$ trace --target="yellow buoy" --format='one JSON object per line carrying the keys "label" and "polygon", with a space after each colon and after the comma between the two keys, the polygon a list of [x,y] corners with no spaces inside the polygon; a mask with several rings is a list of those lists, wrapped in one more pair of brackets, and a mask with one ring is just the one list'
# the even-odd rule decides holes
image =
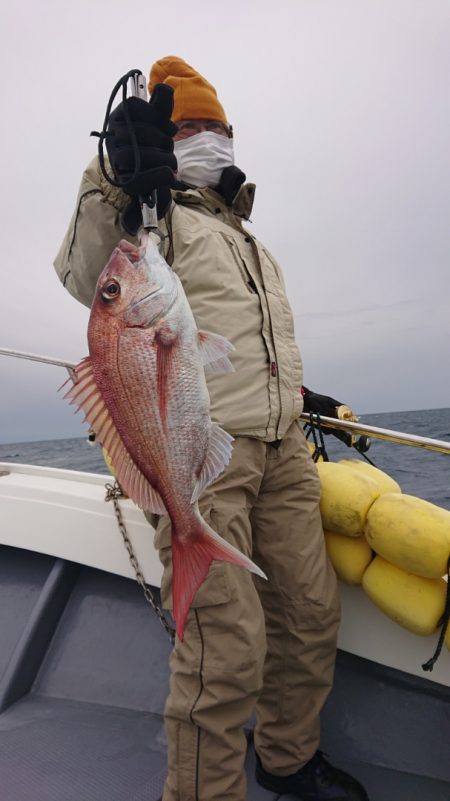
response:
{"label": "yellow buoy", "polygon": [[112,465],[112,463],[109,455],[106,449],[102,447],[102,454],[106,465],[108,469],[115,478],[116,478],[116,474]]}
{"label": "yellow buoy", "polygon": [[365,571],[362,582],[363,588],[376,606],[393,620],[410,631],[423,636],[432,634],[436,629],[444,612],[447,586],[445,580],[441,578],[437,579],[424,578],[407,572],[377,556]]}
{"label": "yellow buoy", "polygon": [[341,459],[338,463],[355,469],[370,477],[378,484],[381,494],[389,492],[396,492],[400,493],[401,489],[398,483],[387,474],[369,463],[358,459]]}
{"label": "yellow buoy", "polygon": [[377,484],[373,479],[353,469],[341,464],[328,462],[318,462],[317,467],[321,482],[321,493],[320,508],[323,525],[326,530],[354,537],[362,535],[367,514],[371,506],[379,496],[380,492]]}
{"label": "yellow buoy", "polygon": [[351,537],[326,531],[325,536],[326,548],[332,564],[339,578],[347,583],[354,585],[361,584],[364,573],[372,559],[373,553],[364,537]]}
{"label": "yellow buoy", "polygon": [[[117,476],[112,464],[111,459],[106,449],[102,447],[102,454],[106,465],[113,476],[116,480],[117,482]],[[122,487],[121,489],[122,495],[124,498],[128,498],[128,497]]]}
{"label": "yellow buoy", "polygon": [[428,578],[439,578],[447,572],[447,563],[450,553],[450,512],[421,499],[412,496],[395,493],[381,495],[369,510],[365,528],[365,535],[370,547],[385,559],[406,571]]}

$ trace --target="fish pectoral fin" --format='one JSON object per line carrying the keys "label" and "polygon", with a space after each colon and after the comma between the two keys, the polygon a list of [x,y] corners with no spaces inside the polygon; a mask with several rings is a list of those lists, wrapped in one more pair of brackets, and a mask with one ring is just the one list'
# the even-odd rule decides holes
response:
{"label": "fish pectoral fin", "polygon": [[96,435],[96,439],[109,456],[114,473],[119,483],[128,495],[141,509],[158,514],[167,514],[164,503],[158,492],[148,481],[133,460],[124,443],[107,408],[95,379],[90,357],[87,357],[74,368],[74,379],[72,385],[63,397],[71,404],[84,411],[85,417],[83,422],[87,422]]}
{"label": "fish pectoral fin", "polygon": [[229,462],[232,454],[232,447],[233,437],[216,423],[212,423],[208,449],[198,478],[192,494],[191,502],[193,503],[198,500],[204,489],[218,477]]}
{"label": "fish pectoral fin", "polygon": [[206,374],[221,372],[224,373],[234,372],[234,368],[227,354],[235,349],[232,344],[223,336],[210,332],[199,330],[197,335],[200,353]]}

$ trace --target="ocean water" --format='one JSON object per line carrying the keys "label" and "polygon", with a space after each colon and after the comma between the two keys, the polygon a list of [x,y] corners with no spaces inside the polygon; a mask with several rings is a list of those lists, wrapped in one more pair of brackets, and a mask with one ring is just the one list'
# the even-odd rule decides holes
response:
{"label": "ocean water", "polygon": [[[375,465],[396,479],[405,493],[415,495],[450,510],[450,454],[441,454],[413,447],[373,440],[368,455]],[[41,465],[106,474],[107,472],[99,446],[88,444],[86,438],[74,438],[25,443],[0,444],[0,462],[5,461]],[[360,420],[366,424],[431,438],[450,441],[450,408],[365,415]],[[329,434],[324,440],[331,459],[358,457],[357,453]]]}

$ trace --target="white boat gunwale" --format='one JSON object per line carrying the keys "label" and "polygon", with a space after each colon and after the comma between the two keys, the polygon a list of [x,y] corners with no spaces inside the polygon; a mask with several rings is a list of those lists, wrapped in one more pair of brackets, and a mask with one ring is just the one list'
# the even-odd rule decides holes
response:
{"label": "white boat gunwale", "polygon": [[[113,481],[111,476],[64,469],[5,462],[0,462],[0,502],[2,509],[0,532],[0,545],[7,545],[50,555],[134,580],[135,576],[119,531],[112,503],[105,503],[105,485]],[[351,587],[341,582],[340,587],[343,612],[338,644],[342,650],[435,683],[450,686],[450,654],[445,647],[433,671],[426,674],[420,666],[433,654],[439,636],[439,631],[428,637],[420,637],[407,631],[389,619],[375,607],[360,587]],[[130,500],[121,499],[120,504],[125,523],[147,583],[156,587],[160,586],[162,571],[157,552],[153,545],[153,530],[143,513]]]}

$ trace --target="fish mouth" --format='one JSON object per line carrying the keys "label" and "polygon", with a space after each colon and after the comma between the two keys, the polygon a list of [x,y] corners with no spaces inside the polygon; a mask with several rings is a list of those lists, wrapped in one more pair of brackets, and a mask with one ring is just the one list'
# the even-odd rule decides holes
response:
{"label": "fish mouth", "polygon": [[131,324],[131,327],[142,328],[149,328],[155,324],[160,319],[168,313],[172,309],[177,297],[177,292],[176,285],[171,287],[170,289],[166,289],[164,285],[160,285],[155,288],[136,301],[130,306],[130,310],[134,312],[152,297],[159,294],[168,296],[168,301],[164,308],[157,310],[146,321],[135,324]]}
{"label": "fish mouth", "polygon": [[133,309],[137,307],[147,300],[147,299],[161,291],[164,288],[161,286],[157,286],[155,289],[149,292],[137,301],[135,301],[132,305]]}

